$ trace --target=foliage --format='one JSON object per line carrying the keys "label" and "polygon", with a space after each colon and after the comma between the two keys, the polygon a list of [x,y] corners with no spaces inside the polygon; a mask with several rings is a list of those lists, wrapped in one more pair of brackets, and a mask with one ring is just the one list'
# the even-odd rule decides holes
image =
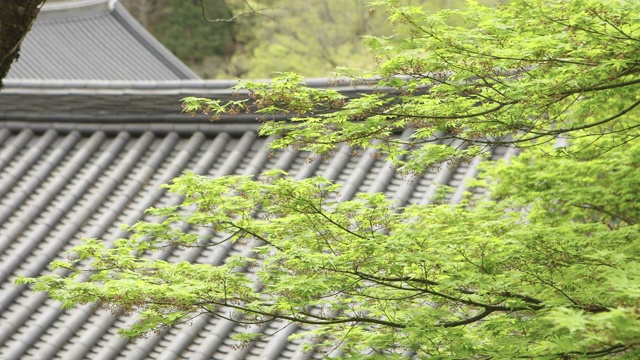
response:
{"label": "foliage", "polygon": [[[207,23],[202,17],[201,5],[199,0],[184,1],[180,0],[168,0],[166,11],[166,19],[153,28],[154,32],[167,48],[180,58],[191,63],[201,63],[206,57],[214,55],[224,55],[232,42],[233,32],[233,24],[224,22],[216,23]],[[208,1],[205,9],[207,17],[216,18],[231,18],[231,11],[226,5],[224,1]]]}
{"label": "foliage", "polygon": [[[369,70],[376,68],[376,60],[363,42],[365,35],[388,36],[392,34],[392,25],[387,21],[384,7],[365,7],[369,1],[361,0],[342,1],[338,0],[317,0],[313,1],[281,0],[274,3],[274,11],[269,14],[277,21],[263,21],[258,24],[261,30],[256,32],[254,40],[231,60],[231,65],[246,78],[272,78],[276,72],[293,72],[308,77],[326,76],[341,66]],[[463,0],[402,0],[397,3],[409,6],[421,6],[431,11],[464,6]],[[498,3],[496,0],[480,0],[485,5]]]}
{"label": "foliage", "polygon": [[[429,14],[416,7],[390,7],[392,21],[398,24],[397,31],[405,36],[397,39],[371,38],[367,41],[385,60],[375,72],[365,74],[361,80],[352,80],[354,84],[374,84],[380,91],[345,101],[335,91],[303,88],[301,77],[287,73],[270,83],[246,82],[237,87],[249,91],[253,101],[228,103],[204,102],[196,98],[186,98],[186,111],[204,111],[215,115],[238,111],[255,111],[264,114],[288,113],[302,117],[292,122],[267,121],[261,130],[262,135],[280,134],[284,136],[274,144],[276,148],[294,147],[320,153],[331,151],[337,143],[346,142],[355,148],[374,147],[387,154],[393,162],[407,172],[419,173],[442,161],[468,160],[484,148],[514,144],[546,143],[568,133],[594,139],[612,134],[621,143],[634,138],[637,125],[628,113],[640,104],[637,91],[639,48],[633,34],[640,24],[634,17],[639,13],[636,2],[604,3],[597,1],[518,1],[497,9],[482,7],[471,3],[466,9]],[[416,147],[423,143],[456,139],[472,146],[463,151],[447,151],[441,146]],[[416,128],[410,140],[391,139],[391,135],[407,127]],[[465,26],[447,25],[448,20],[467,19]],[[325,112],[304,119],[306,112]],[[610,139],[608,145],[615,146],[615,141]]]}
{"label": "foliage", "polygon": [[229,59],[255,38],[259,31],[264,6],[271,6],[271,0],[250,1],[246,0],[191,0],[187,1],[173,0],[120,0],[123,4],[136,19],[172,52],[203,78],[226,76],[231,77],[228,67]]}
{"label": "foliage", "polygon": [[254,42],[230,61],[233,67],[241,71],[244,77],[253,78],[270,78],[277,72],[294,72],[307,76],[321,76],[331,73],[339,65],[370,69],[374,63],[371,55],[362,43],[361,37],[366,34],[390,34],[391,28],[383,16],[376,16],[366,8],[367,1],[361,0],[348,1],[324,0],[309,2],[290,0],[282,0],[274,4],[274,9],[270,14],[275,21],[263,21],[259,24],[262,31],[256,32]]}
{"label": "foliage", "polygon": [[[250,78],[270,78],[277,72],[292,71],[307,76],[324,76],[334,71],[337,66],[346,66],[371,70],[375,67],[375,60],[362,42],[363,35],[388,35],[392,33],[392,27],[386,20],[385,12],[376,13],[375,9],[366,9],[367,0],[316,0],[312,1],[290,0],[194,0],[186,1],[164,0],[121,0],[131,13],[170,50],[204,78],[231,78],[240,76]],[[401,0],[405,5],[421,5],[433,10],[463,6],[464,0]],[[201,4],[205,9],[206,18],[225,21],[206,21],[201,10]],[[481,0],[485,4],[495,4],[498,0]]]}
{"label": "foliage", "polygon": [[[468,196],[461,204],[399,207],[383,194],[359,194],[351,201],[336,201],[341,187],[321,178],[294,181],[281,171],[272,171],[257,179],[235,176],[210,179],[187,173],[166,187],[185,199],[179,206],[149,209],[161,222],[140,222],[129,227],[132,235],[110,247],[93,238],[74,248],[68,261],[56,260],[51,267],[66,269],[67,274],[18,279],[68,306],[92,302],[139,315],[139,322],[122,333],[132,338],[206,314],[244,323],[261,323],[279,319],[310,326],[305,336],[319,339],[316,346],[339,345],[346,357],[450,359],[579,358],[614,357],[633,359],[640,357],[640,237],[640,144],[638,137],[640,6],[634,1],[564,0],[519,0],[494,10],[470,3],[466,9],[429,14],[416,7],[405,7],[384,0],[399,35],[395,38],[369,38],[368,43],[380,53],[380,68],[352,81],[370,84],[377,90],[350,99],[335,91],[306,87],[300,77],[287,73],[270,83],[244,82],[237,90],[248,91],[249,98],[227,103],[199,98],[185,98],[185,111],[219,116],[252,110],[263,115],[261,133],[281,135],[272,145],[276,149],[292,147],[326,155],[343,141],[356,148],[374,148],[407,174],[419,174],[444,162],[455,164],[481,155],[485,149],[497,146],[520,146],[521,154],[508,162],[484,163],[481,177],[471,185],[485,189],[489,195],[484,199]],[[146,256],[169,246],[220,246],[194,230],[203,227],[227,236],[225,241],[246,242],[253,252],[229,257],[222,264],[172,263]],[[269,120],[271,113],[293,115],[292,121]],[[396,133],[409,127],[414,130],[409,140],[399,138]]]}

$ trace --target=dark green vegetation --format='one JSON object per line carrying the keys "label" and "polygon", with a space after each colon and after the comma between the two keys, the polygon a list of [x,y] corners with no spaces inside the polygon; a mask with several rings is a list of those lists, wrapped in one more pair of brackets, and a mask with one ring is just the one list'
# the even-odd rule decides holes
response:
{"label": "dark green vegetation", "polygon": [[2,87],[2,81],[8,73],[13,62],[19,58],[20,49],[20,45],[34,22],[44,1],[45,0],[21,0],[19,1],[0,1],[0,90]]}

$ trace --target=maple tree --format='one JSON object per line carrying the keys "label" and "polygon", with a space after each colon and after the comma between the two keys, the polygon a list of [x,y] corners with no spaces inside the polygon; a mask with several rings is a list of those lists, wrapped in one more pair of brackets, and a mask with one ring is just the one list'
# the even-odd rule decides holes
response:
{"label": "maple tree", "polygon": [[[166,187],[184,198],[179,206],[149,209],[161,222],[142,222],[129,226],[132,235],[110,247],[93,238],[74,248],[70,259],[53,261],[52,268],[66,268],[66,273],[18,279],[68,306],[92,302],[137,314],[139,321],[121,333],[132,338],[202,315],[219,316],[247,324],[281,320],[309,326],[301,335],[322,339],[310,346],[337,346],[350,358],[471,358],[476,359],[634,357],[640,355],[639,283],[640,155],[638,108],[640,104],[640,4],[631,0],[519,0],[493,9],[470,2],[466,8],[429,14],[419,7],[405,7],[389,0],[375,3],[386,8],[398,34],[392,38],[367,37],[366,42],[378,55],[381,65],[373,72],[348,74],[353,85],[365,84],[374,90],[350,99],[333,90],[307,87],[300,77],[288,73],[270,82],[242,82],[236,90],[249,96],[230,102],[198,98],[185,98],[185,111],[219,116],[251,111],[260,115],[262,135],[280,135],[271,145],[276,150],[291,147],[318,155],[331,153],[341,144],[377,151],[407,176],[417,176],[444,163],[457,164],[480,156],[496,146],[517,146],[521,153],[507,161],[482,163],[480,176],[472,185],[486,190],[483,198],[468,196],[460,203],[398,206],[384,194],[358,194],[350,201],[336,201],[340,186],[320,177],[295,181],[279,170],[269,171],[259,179],[237,176],[210,179],[187,172]],[[144,255],[171,246],[220,246],[190,230],[204,227],[227,236],[225,241],[246,241],[254,248],[250,254],[229,256],[222,264],[172,263]],[[261,334],[243,334],[237,339],[248,341]],[[396,136],[405,129],[413,130],[407,139]],[[273,114],[290,116],[284,122]]]}

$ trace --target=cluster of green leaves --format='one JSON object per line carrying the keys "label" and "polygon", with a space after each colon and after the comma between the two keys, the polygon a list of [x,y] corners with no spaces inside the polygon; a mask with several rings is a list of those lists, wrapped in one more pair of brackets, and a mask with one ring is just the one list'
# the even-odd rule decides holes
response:
{"label": "cluster of green leaves", "polygon": [[[69,307],[89,302],[138,314],[139,322],[122,333],[132,338],[205,314],[247,324],[279,320],[308,326],[305,335],[319,339],[312,346],[340,346],[346,357],[451,359],[576,358],[613,357],[632,359],[640,357],[640,227],[640,151],[638,114],[640,78],[640,5],[634,1],[566,0],[517,0],[507,6],[492,10],[470,3],[468,9],[428,14],[419,8],[399,6],[392,1],[384,1],[399,32],[398,38],[369,38],[383,60],[377,72],[363,75],[374,80],[373,92],[350,98],[331,90],[308,88],[299,76],[287,74],[269,83],[245,82],[237,90],[248,90],[249,98],[230,102],[196,98],[185,99],[185,111],[220,116],[248,111],[263,114],[262,134],[280,135],[271,145],[276,149],[292,147],[326,155],[342,142],[357,148],[373,148],[406,173],[419,174],[444,162],[459,163],[495,146],[520,145],[521,154],[509,162],[484,163],[481,178],[471,185],[486,189],[486,199],[469,197],[460,204],[398,207],[383,194],[360,194],[350,201],[337,202],[339,186],[321,178],[294,181],[281,171],[272,171],[257,179],[235,176],[211,179],[187,173],[166,187],[185,200],[178,206],[148,210],[162,220],[131,225],[131,236],[110,247],[93,238],[74,248],[71,259],[52,263],[67,273],[20,279]],[[253,251],[228,257],[223,264],[171,263],[148,256],[167,247],[219,246],[224,241],[243,242]],[[398,130],[413,129],[409,139],[397,137]],[[292,116],[289,121],[274,120],[273,114]],[[212,230],[216,237],[197,231],[198,227]]]}
{"label": "cluster of green leaves", "polygon": [[[640,339],[639,299],[640,255],[638,216],[640,177],[640,145],[614,149],[609,157],[577,162],[571,159],[525,153],[510,164],[490,165],[483,180],[501,200],[488,200],[476,204],[409,206],[399,210],[382,194],[360,194],[352,201],[336,202],[338,186],[318,177],[295,182],[279,171],[268,172],[263,180],[234,176],[212,179],[188,173],[174,180],[167,189],[184,197],[182,205],[148,210],[166,220],[158,223],[138,223],[129,228],[134,234],[107,249],[99,240],[88,240],[73,249],[74,259],[53,263],[72,272],[64,277],[53,275],[19,281],[33,284],[67,306],[92,302],[111,305],[127,312],[140,311],[139,323],[122,332],[130,338],[204,314],[225,317],[219,309],[235,309],[237,322],[260,323],[278,319],[317,326],[308,333],[324,338],[324,343],[340,343],[350,357],[379,355],[384,358],[400,357],[402,351],[413,351],[418,358],[449,358],[584,357],[622,352],[628,359],[640,355],[635,349]],[[205,227],[226,235],[225,241],[244,241],[256,246],[251,256],[229,256],[222,265],[174,263],[151,259],[139,255],[171,246],[211,246],[211,238],[184,230]],[[86,277],[86,259],[90,259],[91,276]]]}
{"label": "cluster of green leaves", "polygon": [[[337,102],[332,90],[309,90],[295,74],[285,74],[267,85],[254,82],[241,83],[236,89],[249,91],[257,103],[247,102],[236,109],[234,104],[217,103],[213,111],[219,114],[229,113],[231,107],[238,111],[256,111],[255,105],[271,104],[257,112],[263,114],[300,113],[299,102],[313,104],[318,108],[302,108],[307,112],[292,121],[267,121],[260,131],[262,135],[282,134],[274,148],[296,147],[318,153],[327,152],[343,141],[356,148],[374,147],[387,154],[396,165],[407,172],[420,173],[439,162],[467,160],[490,147],[513,144],[544,143],[565,135],[597,138],[613,134],[620,143],[635,138],[638,125],[628,113],[640,104],[638,95],[640,55],[636,34],[640,28],[638,3],[634,1],[603,2],[598,0],[570,1],[521,0],[496,8],[481,7],[471,1],[466,8],[429,14],[419,7],[399,7],[395,1],[382,1],[375,4],[387,5],[398,34],[395,38],[368,37],[367,43],[380,55],[382,64],[373,72],[363,74],[361,79],[350,79],[355,84],[371,84],[380,91]],[[447,139],[459,139],[467,145],[464,151],[446,151],[441,145],[418,146]],[[417,129],[408,140],[392,138],[393,134],[407,127]],[[210,110],[196,99],[186,99],[189,111]],[[288,90],[292,95],[282,97]],[[323,101],[325,95],[332,101]]]}

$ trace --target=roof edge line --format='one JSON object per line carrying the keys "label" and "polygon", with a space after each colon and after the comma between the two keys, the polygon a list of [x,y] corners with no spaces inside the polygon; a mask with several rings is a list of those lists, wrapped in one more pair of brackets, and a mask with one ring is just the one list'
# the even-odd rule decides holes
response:
{"label": "roof edge line", "polygon": [[35,132],[43,133],[48,130],[53,130],[63,132],[80,131],[78,132],[91,134],[97,131],[102,131],[112,133],[117,133],[124,131],[139,133],[143,133],[149,131],[156,133],[169,133],[174,132],[187,135],[197,132],[201,132],[205,134],[212,134],[227,133],[231,135],[241,135],[246,132],[257,132],[260,124],[242,123],[188,123],[113,123],[101,121],[91,121],[87,118],[86,122],[76,123],[67,123],[55,121],[47,121],[37,122],[21,120],[6,121],[0,120],[0,126],[15,131],[21,131],[25,129],[29,129]]}
{"label": "roof edge line", "polygon": [[173,70],[178,75],[187,79],[202,79],[197,74],[186,65],[163,45],[139,23],[135,19],[118,0],[109,0],[108,3],[109,8],[115,18],[125,27],[129,29],[132,35],[140,41],[140,43],[150,51],[156,54],[158,59]]}
{"label": "roof edge line", "polygon": [[65,12],[70,10],[85,9],[91,9],[93,8],[98,9],[102,8],[106,9],[110,6],[109,2],[118,0],[69,0],[71,1],[56,2],[54,3],[50,2],[46,2],[41,9],[43,14],[48,14],[58,12]]}
{"label": "roof edge line", "polygon": [[[226,80],[220,79],[191,79],[169,80],[81,80],[31,79],[5,79],[4,83],[5,87],[3,92],[8,92],[13,89],[30,89],[93,90],[121,89],[134,91],[139,90],[183,90],[187,91],[200,90],[224,90],[233,91],[232,88],[239,84],[240,80],[230,79]],[[344,78],[307,78],[302,80],[311,88],[324,88],[336,90],[363,90],[376,88],[373,84],[361,83],[352,83],[350,79]],[[268,83],[273,80],[267,79],[250,80],[252,81]]]}

